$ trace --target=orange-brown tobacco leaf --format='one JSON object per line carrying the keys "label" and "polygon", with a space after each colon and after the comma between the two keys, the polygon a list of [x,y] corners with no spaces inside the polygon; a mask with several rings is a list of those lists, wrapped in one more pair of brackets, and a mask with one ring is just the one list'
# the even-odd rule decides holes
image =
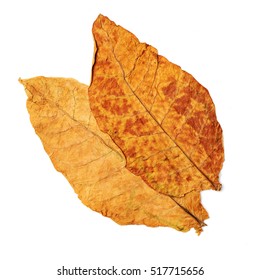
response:
{"label": "orange-brown tobacco leaf", "polygon": [[[200,203],[200,195],[198,191],[193,191],[183,197],[174,199],[153,189],[142,180],[143,175],[137,177],[126,168],[125,157],[108,135],[100,131],[90,109],[88,95],[88,87],[72,79],[36,77],[28,80],[19,80],[24,86],[28,97],[27,106],[31,122],[55,168],[66,177],[83,203],[92,209],[112,219],[120,224],[144,224],[150,226],[167,226],[182,231],[187,231],[194,227],[199,234],[204,220],[209,216]],[[128,148],[130,154],[135,154],[147,146],[150,152],[152,145],[159,147],[169,141],[160,130],[160,126],[155,121],[154,128],[160,137],[156,139],[156,132],[151,131],[150,119],[143,117],[143,122],[147,122],[147,126],[142,127],[142,118],[129,118],[130,114],[126,114],[122,106],[131,110],[133,106],[126,98],[115,97],[118,103],[113,103],[112,93],[124,96],[128,94],[119,85],[115,76],[113,79],[109,78],[105,88],[110,86],[109,99],[106,99],[102,91],[102,104],[112,104],[108,107],[107,116],[108,125],[110,128],[112,115],[110,111],[114,108],[116,112],[124,111],[120,118],[122,123],[118,126],[118,133],[124,130],[125,137],[128,137],[130,142],[136,140],[136,135],[131,135],[131,131],[142,134],[137,136],[143,139],[142,146],[133,146]],[[167,169],[170,175],[176,169],[172,165],[178,161],[171,163],[171,155],[176,152],[179,148],[164,148],[164,152],[157,154],[165,159],[158,159],[157,169],[162,169],[161,177],[162,185],[164,182],[163,177],[165,172],[160,160],[167,162],[171,166]],[[181,182],[184,176],[193,176],[188,170],[194,167],[182,167],[179,176]],[[126,122],[140,124],[140,133],[134,125],[125,126]],[[154,165],[146,166],[148,176],[153,177],[152,172],[148,171],[150,167],[153,171]],[[182,155],[175,157],[180,157],[179,164],[186,158]],[[147,153],[141,159],[146,162]],[[119,118],[115,117],[115,122],[120,122]],[[194,176],[202,177],[198,172]],[[103,83],[108,78],[102,77]],[[109,93],[105,89],[105,94]]]}
{"label": "orange-brown tobacco leaf", "polygon": [[92,80],[89,90],[90,105],[101,131],[108,133],[126,157],[126,168],[134,174],[141,177],[150,187],[158,192],[169,196],[189,213],[200,220],[199,213],[203,213],[204,209],[198,207],[200,200],[199,191],[209,189],[220,190],[219,173],[222,167],[224,156],[222,138],[222,130],[216,118],[214,105],[208,91],[188,73],[158,54],[155,48],[139,41],[133,34],[111,21],[107,17],[100,15],[94,23],[93,32],[96,47],[95,58],[92,71]]}

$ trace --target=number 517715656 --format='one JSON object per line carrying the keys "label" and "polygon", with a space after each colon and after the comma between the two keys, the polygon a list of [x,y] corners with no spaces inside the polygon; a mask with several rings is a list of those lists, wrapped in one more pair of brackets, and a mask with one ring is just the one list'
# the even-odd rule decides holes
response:
{"label": "number 517715656", "polygon": [[158,267],[151,267],[150,270],[150,275],[204,275],[204,271],[203,267],[167,267],[162,266]]}

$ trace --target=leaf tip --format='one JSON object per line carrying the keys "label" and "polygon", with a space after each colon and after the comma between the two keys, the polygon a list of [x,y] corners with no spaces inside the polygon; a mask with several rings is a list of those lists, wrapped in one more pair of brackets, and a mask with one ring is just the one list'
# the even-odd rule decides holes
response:
{"label": "leaf tip", "polygon": [[30,92],[26,86],[27,86],[27,81],[29,80],[24,79],[23,80],[20,76],[18,80],[19,82],[19,83],[23,85],[27,96],[29,100],[32,96],[32,93]]}
{"label": "leaf tip", "polygon": [[23,84],[23,79],[20,77],[19,76],[18,82],[22,84]]}

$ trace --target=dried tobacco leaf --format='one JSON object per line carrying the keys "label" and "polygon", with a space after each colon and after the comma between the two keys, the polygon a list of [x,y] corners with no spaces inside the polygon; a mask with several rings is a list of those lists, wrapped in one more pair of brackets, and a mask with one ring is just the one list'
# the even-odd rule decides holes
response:
{"label": "dried tobacco leaf", "polygon": [[158,192],[169,196],[189,213],[202,222],[197,210],[200,200],[199,191],[209,189],[220,190],[221,186],[218,179],[224,158],[222,138],[222,130],[216,118],[215,108],[208,91],[189,74],[157,53],[155,48],[139,41],[134,35],[100,14],[93,26],[93,32],[96,45],[95,59],[92,71],[92,80],[89,90],[90,105],[93,113],[101,130],[109,135],[122,151],[126,158],[126,168],[134,174],[141,177],[149,186]]}
{"label": "dried tobacco leaf", "polygon": [[[183,208],[171,198],[154,190],[145,184],[143,180],[125,168],[125,157],[108,135],[100,131],[89,107],[88,92],[88,87],[72,79],[36,77],[28,80],[19,80],[24,86],[28,97],[27,106],[31,122],[55,168],[66,177],[83,203],[92,209],[99,212],[120,224],[144,224],[150,226],[167,226],[182,231],[187,231],[194,227],[199,234],[204,221],[207,217],[207,213],[200,203],[200,193],[195,191],[185,195],[185,203],[181,202],[191,213]],[[191,214],[194,208],[196,213],[196,217]]]}
{"label": "dried tobacco leaf", "polygon": [[117,26],[101,14],[94,23],[93,30],[96,46],[91,84],[88,96],[88,87],[72,79],[38,77],[20,81],[25,87],[28,97],[27,106],[32,123],[56,169],[66,177],[83,203],[92,209],[99,212],[120,224],[144,224],[150,226],[168,226],[184,232],[194,227],[199,234],[208,216],[200,201],[200,191],[206,189],[220,190],[218,178],[224,159],[221,128],[216,118],[214,105],[207,90],[202,86],[189,74],[157,54],[157,50],[146,44],[141,44],[135,36],[121,27]]}

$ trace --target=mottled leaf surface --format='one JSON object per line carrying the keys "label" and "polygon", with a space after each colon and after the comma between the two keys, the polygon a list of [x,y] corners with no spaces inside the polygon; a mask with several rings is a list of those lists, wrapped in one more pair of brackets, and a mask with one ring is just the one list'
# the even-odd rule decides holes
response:
{"label": "mottled leaf surface", "polygon": [[159,193],[167,195],[177,202],[190,213],[199,219],[194,201],[199,201],[199,191],[209,189],[220,190],[221,186],[218,179],[224,158],[222,136],[222,130],[216,118],[215,107],[207,90],[188,73],[158,54],[155,48],[139,41],[133,34],[111,21],[107,17],[100,15],[93,25],[93,33],[96,46],[95,59],[92,72],[92,81],[89,89],[90,105],[93,113],[101,130],[109,135],[122,151],[126,158],[126,168],[136,175],[141,177],[148,185]]}

